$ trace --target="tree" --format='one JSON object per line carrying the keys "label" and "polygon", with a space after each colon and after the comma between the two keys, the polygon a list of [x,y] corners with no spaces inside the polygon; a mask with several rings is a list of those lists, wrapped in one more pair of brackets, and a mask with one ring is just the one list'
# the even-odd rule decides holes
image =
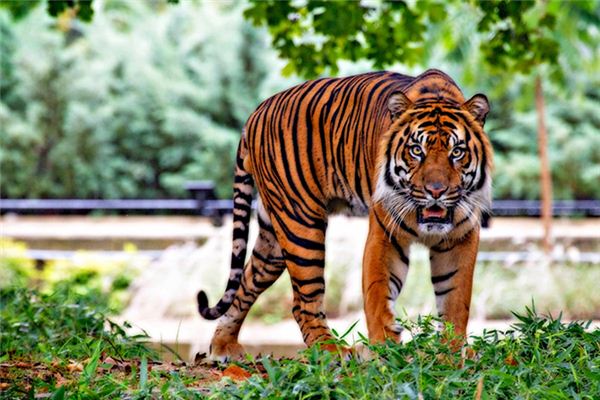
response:
{"label": "tree", "polygon": [[[273,83],[270,56],[263,36],[243,19],[239,5],[187,4],[156,10],[153,3],[112,1],[95,2],[95,15],[90,23],[82,24],[69,11],[55,21],[39,6],[15,22],[10,21],[5,12],[0,9],[0,33],[2,37],[0,116],[0,191],[3,197],[80,198],[156,198],[185,196],[184,181],[206,179],[216,181],[218,194],[224,197],[230,193],[236,145],[245,120]],[[228,35],[220,34],[227,28]]]}
{"label": "tree", "polygon": [[[425,45],[432,37],[439,41],[446,40],[438,35],[442,24],[452,25],[446,18],[453,8],[462,8],[478,21],[474,35],[486,37],[479,46],[483,61],[494,74],[511,77],[517,74],[533,77],[535,88],[535,105],[538,116],[538,145],[541,168],[541,180],[542,218],[544,222],[544,247],[548,252],[551,244],[552,186],[547,149],[548,140],[544,115],[544,95],[542,81],[549,76],[558,81],[564,80],[565,68],[559,57],[563,46],[582,46],[594,52],[599,39],[600,4],[592,1],[564,2],[557,0],[541,1],[477,0],[471,1],[467,10],[458,2],[419,1],[410,4],[404,1],[382,2],[371,5],[360,2],[346,2],[326,3],[314,0],[302,2],[267,0],[253,0],[244,15],[255,24],[267,27],[272,37],[272,43],[282,58],[289,60],[283,72],[295,72],[306,77],[313,77],[328,69],[335,74],[341,60],[356,61],[362,59],[370,60],[375,68],[382,68],[396,63],[426,65],[430,55]],[[580,29],[570,33],[570,37],[576,42],[566,43],[560,37],[574,25]],[[453,35],[453,30],[445,30],[446,35]]]}

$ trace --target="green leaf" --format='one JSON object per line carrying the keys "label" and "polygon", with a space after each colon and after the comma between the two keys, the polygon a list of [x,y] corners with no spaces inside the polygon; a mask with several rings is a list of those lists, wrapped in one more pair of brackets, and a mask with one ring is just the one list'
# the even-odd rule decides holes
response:
{"label": "green leaf", "polygon": [[82,376],[87,384],[89,384],[93,378],[96,372],[98,365],[101,352],[102,341],[98,340],[95,347],[94,351],[91,356],[89,362],[84,366]]}

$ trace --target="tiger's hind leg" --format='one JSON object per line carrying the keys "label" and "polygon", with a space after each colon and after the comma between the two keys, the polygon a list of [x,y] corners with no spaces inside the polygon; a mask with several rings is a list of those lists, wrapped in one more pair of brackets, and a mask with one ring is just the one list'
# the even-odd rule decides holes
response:
{"label": "tiger's hind leg", "polygon": [[[310,347],[315,344],[325,342],[334,338],[327,324],[323,306],[325,289],[324,271],[325,261],[325,240],[326,220],[316,217],[308,224],[292,219],[284,219],[281,215],[273,214],[272,220],[278,234],[278,240],[281,245],[286,267],[290,275],[293,292],[293,304],[292,313],[300,328],[305,344]],[[329,349],[329,345],[323,347]]]}
{"label": "tiger's hind leg", "polygon": [[284,271],[285,267],[282,256],[281,248],[277,242],[273,228],[267,218],[259,212],[258,217],[260,228],[259,234],[250,259],[245,265],[240,286],[235,294],[235,298],[230,308],[220,319],[211,343],[210,354],[211,359],[224,362],[230,359],[238,359],[244,356],[244,350],[238,341],[239,332],[243,322],[250,309],[260,294],[274,283]]}

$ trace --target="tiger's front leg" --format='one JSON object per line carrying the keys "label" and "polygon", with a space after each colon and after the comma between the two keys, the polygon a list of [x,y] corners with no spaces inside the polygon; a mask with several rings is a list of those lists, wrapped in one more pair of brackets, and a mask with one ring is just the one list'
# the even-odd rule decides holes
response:
{"label": "tiger's front leg", "polygon": [[387,231],[384,219],[372,209],[369,220],[369,231],[363,261],[363,288],[364,308],[369,336],[372,343],[381,343],[388,339],[398,342],[400,341],[401,326],[395,322],[394,304],[406,280],[409,262],[408,257],[409,243],[403,243]]}
{"label": "tiger's front leg", "polygon": [[460,347],[466,338],[466,332],[471,301],[473,277],[479,242],[479,227],[477,226],[460,240],[430,247],[431,271],[431,279],[434,289],[438,314],[444,320],[452,323],[455,332],[459,337],[459,343],[457,342],[455,347]]}

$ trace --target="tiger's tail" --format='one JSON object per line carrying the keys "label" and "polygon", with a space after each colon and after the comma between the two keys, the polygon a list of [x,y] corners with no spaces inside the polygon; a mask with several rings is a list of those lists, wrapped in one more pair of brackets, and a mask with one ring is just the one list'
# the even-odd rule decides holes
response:
{"label": "tiger's tail", "polygon": [[217,319],[227,312],[233,302],[236,292],[240,285],[247,251],[247,247],[254,181],[250,172],[244,165],[244,161],[248,152],[244,136],[242,135],[236,158],[236,164],[233,189],[233,240],[231,264],[229,279],[224,293],[218,303],[213,307],[209,307],[207,295],[204,291],[199,291],[197,297],[198,309],[201,316],[206,319],[211,320]]}

